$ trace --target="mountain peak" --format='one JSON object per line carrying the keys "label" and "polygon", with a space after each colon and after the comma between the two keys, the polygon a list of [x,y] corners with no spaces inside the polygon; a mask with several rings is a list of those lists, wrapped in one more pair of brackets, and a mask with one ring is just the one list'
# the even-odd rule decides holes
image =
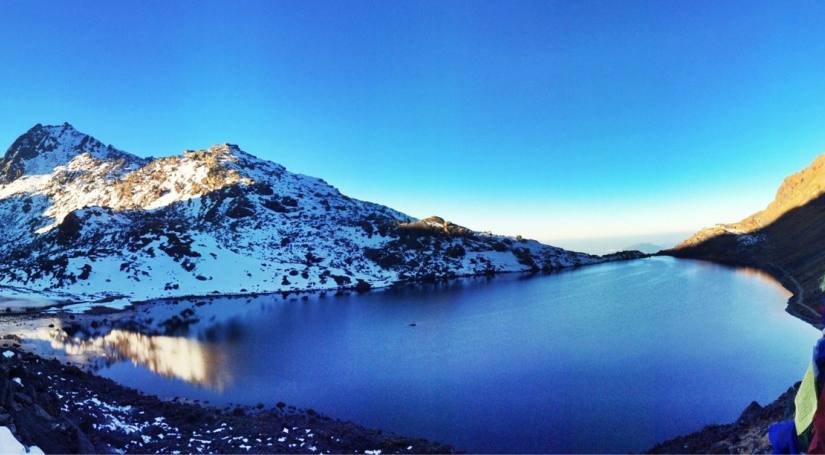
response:
{"label": "mountain peak", "polygon": [[9,183],[24,175],[50,174],[56,166],[66,164],[76,156],[87,152],[98,158],[110,158],[127,156],[127,154],[104,144],[92,136],[80,132],[67,122],[60,125],[45,125],[38,123],[16,139],[8,149],[0,162],[0,185]]}
{"label": "mountain peak", "polygon": [[21,138],[30,137],[48,136],[56,138],[66,135],[82,134],[68,122],[63,122],[62,124],[46,125],[39,123],[36,124],[19,137],[18,142]]}
{"label": "mountain peak", "polygon": [[208,148],[207,151],[214,153],[233,153],[238,152],[241,150],[239,146],[234,144],[226,143],[219,143],[221,144],[216,144]]}

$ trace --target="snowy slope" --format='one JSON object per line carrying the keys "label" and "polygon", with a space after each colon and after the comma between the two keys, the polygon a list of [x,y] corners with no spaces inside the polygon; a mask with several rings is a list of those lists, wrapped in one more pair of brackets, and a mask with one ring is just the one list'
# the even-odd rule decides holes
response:
{"label": "snowy slope", "polygon": [[5,426],[0,426],[0,453],[8,455],[23,455],[27,454],[36,455],[45,453],[40,448],[35,446],[31,447],[26,447],[16,439],[9,428]]}
{"label": "snowy slope", "polygon": [[425,280],[484,273],[530,270],[550,270],[605,261],[599,257],[567,251],[535,242],[475,232],[434,217],[419,221],[382,205],[351,199],[320,179],[288,172],[283,166],[255,157],[228,143],[167,158],[145,159],[117,150],[65,124],[57,126],[37,125],[14,142],[0,162],[0,279],[0,285],[19,293],[33,292],[52,297],[87,300],[121,297],[140,300],[153,298],[218,293],[245,293],[384,286],[403,280]]}

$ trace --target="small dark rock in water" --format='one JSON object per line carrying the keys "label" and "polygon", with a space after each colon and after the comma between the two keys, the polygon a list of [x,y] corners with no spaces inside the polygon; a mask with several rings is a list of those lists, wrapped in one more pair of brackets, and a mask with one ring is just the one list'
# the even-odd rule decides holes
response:
{"label": "small dark rock in water", "polygon": [[410,327],[414,327],[418,325],[415,323],[410,323],[409,325]]}

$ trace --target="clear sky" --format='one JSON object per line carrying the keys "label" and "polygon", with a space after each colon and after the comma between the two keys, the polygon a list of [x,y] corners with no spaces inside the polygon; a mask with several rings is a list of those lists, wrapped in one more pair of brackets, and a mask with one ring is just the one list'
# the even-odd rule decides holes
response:
{"label": "clear sky", "polygon": [[473,228],[546,240],[581,237],[634,236],[691,230],[718,222],[734,221],[767,204],[784,176],[804,166],[825,148],[825,3],[793,1],[500,1],[228,1],[224,2],[140,1],[5,1],[0,2],[0,139],[5,145],[34,124],[68,122],[110,144],[139,155],[165,155],[222,142],[236,143],[249,152],[280,163],[295,171],[321,177],[351,196],[379,202],[420,217],[436,214]]}

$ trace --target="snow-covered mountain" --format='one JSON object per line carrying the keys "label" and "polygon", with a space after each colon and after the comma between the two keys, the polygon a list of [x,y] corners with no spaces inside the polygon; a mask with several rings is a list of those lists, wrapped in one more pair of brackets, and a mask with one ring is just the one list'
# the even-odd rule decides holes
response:
{"label": "snow-covered mountain", "polygon": [[529,241],[471,231],[434,216],[420,221],[384,206],[349,198],[321,179],[288,172],[283,166],[257,158],[228,143],[158,159],[140,158],[104,144],[67,124],[52,126],[36,125],[14,142],[0,162],[0,283],[6,292],[33,293],[69,299],[92,300],[122,297],[139,300],[171,296],[288,291],[355,287],[361,290],[408,280],[422,280],[507,271],[552,270],[609,260]]}

